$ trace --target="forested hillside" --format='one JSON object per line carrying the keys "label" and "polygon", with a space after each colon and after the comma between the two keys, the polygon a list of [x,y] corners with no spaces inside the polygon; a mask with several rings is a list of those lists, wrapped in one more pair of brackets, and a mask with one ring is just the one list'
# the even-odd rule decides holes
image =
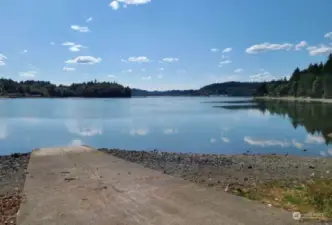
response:
{"label": "forested hillside", "polygon": [[325,98],[332,98],[332,54],[330,54],[327,61],[324,63],[314,64],[310,64],[306,69],[302,70],[296,68],[291,77],[288,81],[284,80],[275,81],[264,83],[258,87],[256,94],[262,96],[262,95],[277,96],[287,96],[302,97]]}
{"label": "forested hillside", "polygon": [[33,81],[33,80],[17,82],[10,79],[0,79],[0,96],[9,97],[131,97],[131,88],[123,86],[114,82],[113,83],[105,82],[96,82],[98,81],[91,82],[71,84],[70,86],[60,85],[58,86],[46,81]]}
{"label": "forested hillside", "polygon": [[251,96],[255,93],[257,89],[262,83],[256,82],[240,82],[230,81],[232,82],[216,83],[212,84],[202,87],[199,91],[199,92],[207,94],[216,94],[220,95],[237,96]]}

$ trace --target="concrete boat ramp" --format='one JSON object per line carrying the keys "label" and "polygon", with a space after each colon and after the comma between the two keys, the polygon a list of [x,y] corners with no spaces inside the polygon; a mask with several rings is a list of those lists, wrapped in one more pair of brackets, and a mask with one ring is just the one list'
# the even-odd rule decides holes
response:
{"label": "concrete boat ramp", "polygon": [[267,224],[279,225],[298,224],[292,218],[291,213],[242,198],[211,188],[204,188],[193,183],[146,168],[140,165],[128,162],[88,147],[76,147],[54,148],[33,150],[28,167],[28,172],[23,192],[24,197],[17,218],[18,225],[146,225],[239,225],[246,224],[250,225]]}

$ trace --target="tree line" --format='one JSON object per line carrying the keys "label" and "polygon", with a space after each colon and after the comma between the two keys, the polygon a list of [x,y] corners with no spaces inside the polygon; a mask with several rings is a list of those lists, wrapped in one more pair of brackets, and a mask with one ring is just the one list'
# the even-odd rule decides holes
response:
{"label": "tree line", "polygon": [[319,63],[311,64],[305,69],[301,70],[298,68],[295,69],[289,80],[283,79],[275,81],[267,82],[262,83],[257,89],[255,95],[262,96],[266,95],[269,96],[277,96],[275,97],[284,96],[302,97],[323,98],[332,98],[332,55],[331,53],[325,63]]}
{"label": "tree line", "polygon": [[111,97],[131,97],[131,90],[129,87],[125,87],[115,82],[100,82],[94,81],[79,83],[74,83],[68,86],[66,85],[55,85],[48,81],[39,81],[31,80],[23,81],[19,82],[8,79],[0,78],[0,96],[7,97],[88,97],[106,98]]}

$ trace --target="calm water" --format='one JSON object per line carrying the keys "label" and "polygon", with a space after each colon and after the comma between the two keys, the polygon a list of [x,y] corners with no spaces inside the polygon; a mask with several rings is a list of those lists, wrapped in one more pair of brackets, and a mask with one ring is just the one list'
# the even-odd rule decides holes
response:
{"label": "calm water", "polygon": [[[255,104],[244,98],[206,97],[158,97],[154,98],[104,99],[0,99],[0,154],[6,154],[14,152],[27,152],[34,148],[86,144],[95,147],[147,150],[157,149],[168,151],[221,153],[227,154],[242,153],[248,150],[253,153],[282,153],[332,156],[332,146],[328,145],[330,138],[328,134],[332,133],[332,105],[320,104],[289,103],[273,102]],[[241,101],[227,103],[223,101]]]}

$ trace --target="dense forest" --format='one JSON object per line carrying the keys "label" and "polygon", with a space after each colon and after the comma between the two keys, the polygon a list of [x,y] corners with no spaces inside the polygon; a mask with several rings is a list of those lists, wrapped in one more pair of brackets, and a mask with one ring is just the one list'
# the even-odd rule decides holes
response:
{"label": "dense forest", "polygon": [[98,97],[102,98],[115,97],[131,97],[131,88],[123,86],[114,82],[111,83],[107,82],[99,82],[95,81],[80,83],[74,83],[68,86],[62,85],[58,85],[58,86],[46,81],[36,81],[32,80],[17,82],[10,79],[3,79],[3,77],[0,81],[0,96],[9,97]]}
{"label": "dense forest", "polygon": [[284,79],[282,80],[268,82],[264,83],[257,88],[257,92],[255,94],[259,96],[264,96],[264,95],[280,97],[281,96],[308,97],[317,98],[332,98],[332,54],[330,54],[327,61],[324,63],[314,64],[310,64],[306,69],[302,70],[296,68],[289,80]]}

